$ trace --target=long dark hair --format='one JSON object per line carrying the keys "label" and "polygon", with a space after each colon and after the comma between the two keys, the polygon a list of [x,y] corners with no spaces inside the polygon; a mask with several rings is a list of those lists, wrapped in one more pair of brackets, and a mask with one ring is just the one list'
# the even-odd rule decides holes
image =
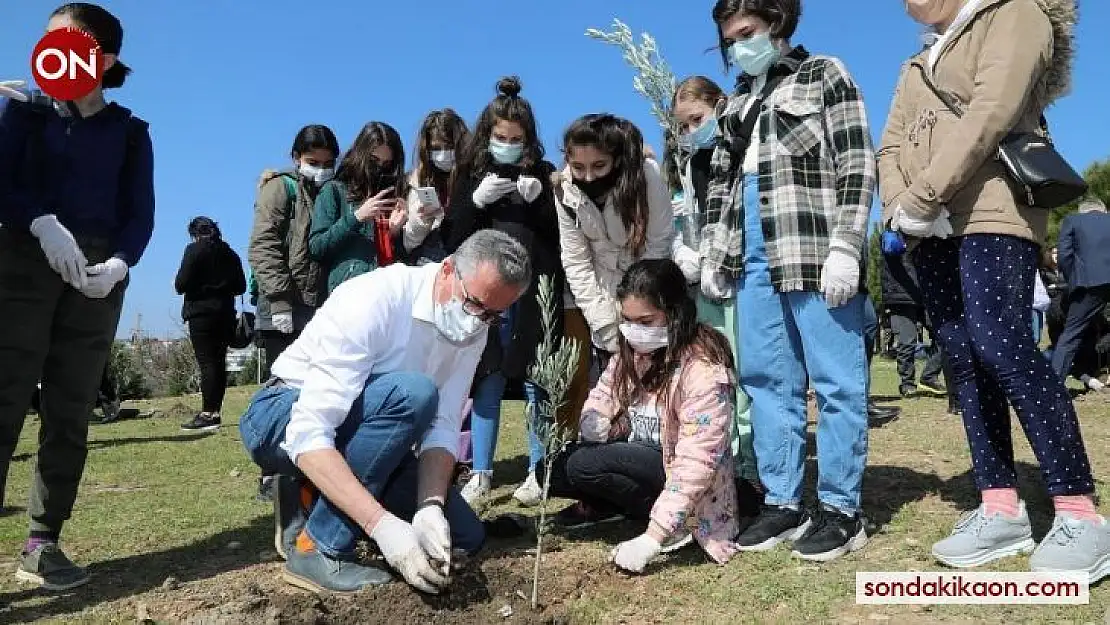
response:
{"label": "long dark hair", "polygon": [[[419,186],[434,186],[441,197],[450,197],[455,179],[455,173],[458,169],[458,158],[462,153],[469,138],[469,131],[464,120],[450,107],[430,112],[423,120],[418,136],[414,158],[414,178]],[[441,171],[431,162],[432,143],[441,143],[456,152],[456,166],[450,174]]]}
{"label": "long dark hair", "polygon": [[108,89],[122,87],[132,70],[118,59],[122,47],[123,37],[122,23],[110,12],[95,4],[83,2],[75,2],[61,5],[49,17],[67,16],[97,41],[103,53],[117,55],[116,62],[104,72],[101,85],[103,89]]}
{"label": "long dark hair", "polygon": [[457,179],[468,177],[481,177],[490,168],[492,160],[488,150],[493,128],[499,120],[519,123],[524,132],[523,156],[518,165],[521,169],[526,169],[543,160],[545,151],[539,139],[536,121],[530,103],[520,96],[522,86],[519,77],[509,76],[499,80],[496,86],[498,95],[484,108],[475,125],[474,131],[466,143],[462,153],[456,164]]}
{"label": "long dark hair", "polygon": [[222,234],[216,222],[210,218],[205,216],[199,216],[192,219],[188,226],[188,234],[194,238],[203,241],[215,242],[222,241]]}
{"label": "long dark hair", "polygon": [[306,153],[318,149],[324,149],[329,151],[337,158],[340,151],[337,139],[333,131],[327,125],[313,124],[302,127],[295,137],[291,149],[291,157],[295,160]]}
{"label": "long dark hair", "polygon": [[[626,410],[633,401],[647,393],[658,393],[664,390],[687,358],[695,357],[715,366],[721,366],[730,371],[735,367],[732,350],[726,337],[711,327],[698,321],[696,304],[689,292],[681,270],[674,262],[668,259],[648,259],[635,262],[624,275],[617,288],[617,297],[620,302],[631,297],[640,298],[665,314],[668,322],[668,346],[651,354],[651,364],[641,377],[636,373],[635,352],[622,335],[619,340],[619,358],[614,375],[614,396],[620,410]],[[666,393],[659,414],[666,414],[674,407],[670,393]]]}
{"label": "long dark hair", "polygon": [[635,256],[641,252],[646,242],[647,223],[649,212],[647,183],[644,171],[643,135],[637,127],[629,121],[607,113],[586,115],[573,122],[563,135],[563,149],[568,158],[571,150],[577,147],[593,146],[613,158],[613,171],[617,172],[617,179],[610,196],[624,226],[629,233],[629,243]]}
{"label": "long dark hair", "polygon": [[[395,129],[383,122],[373,121],[368,123],[362,128],[348,152],[344,155],[334,178],[347,186],[348,200],[353,204],[358,204],[387,187],[394,187],[394,197],[402,198],[406,190],[406,184],[404,174],[404,149],[399,135]],[[389,169],[382,169],[374,161],[372,152],[381,145],[387,145],[393,154]]]}
{"label": "long dark hair", "polygon": [[728,54],[729,45],[723,34],[723,24],[738,13],[746,13],[758,17],[769,24],[769,36],[774,39],[790,40],[797,28],[802,14],[801,0],[718,0],[712,10],[712,17],[717,27],[719,48],[726,70],[730,70],[732,64]]}

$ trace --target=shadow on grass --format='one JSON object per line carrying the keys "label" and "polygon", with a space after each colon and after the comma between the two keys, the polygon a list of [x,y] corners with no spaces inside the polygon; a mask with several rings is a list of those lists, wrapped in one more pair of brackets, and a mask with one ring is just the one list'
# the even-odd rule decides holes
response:
{"label": "shadow on grass", "polygon": [[[1046,491],[1039,467],[1027,462],[1018,462],[1016,466],[1017,480],[1020,496],[1025,502],[1035,538],[1042,536],[1051,528],[1054,514],[1053,504]],[[974,510],[980,503],[980,494],[974,483],[973,471],[969,469],[963,473],[945,481],[938,492],[943,501],[955,504],[962,511]],[[957,519],[952,519],[953,525]]]}
{"label": "shadow on grass", "polygon": [[88,442],[88,450],[104,449],[133,444],[164,442],[174,443],[175,442],[186,442],[195,441],[212,436],[215,432],[199,432],[197,433],[189,433],[174,435],[143,437],[132,437],[109,439],[92,440]]}
{"label": "shadow on grass", "polygon": [[[91,579],[88,585],[65,593],[51,593],[36,588],[0,594],[0,622],[24,622],[76,613],[88,608],[140,594],[161,586],[171,576],[182,583],[213,577],[221,573],[238,569],[258,563],[258,554],[272,548],[273,517],[267,515],[255,518],[249,525],[217,534],[190,544],[161,551],[141,554],[90,564]],[[233,551],[227,548],[233,541],[241,544]],[[36,600],[33,605],[19,605],[32,599]]]}

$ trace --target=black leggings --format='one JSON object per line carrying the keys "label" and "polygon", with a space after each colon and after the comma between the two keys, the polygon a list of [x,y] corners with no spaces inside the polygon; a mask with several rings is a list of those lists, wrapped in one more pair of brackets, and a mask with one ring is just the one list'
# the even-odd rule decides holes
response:
{"label": "black leggings", "polygon": [[227,370],[226,361],[229,344],[234,330],[235,318],[233,313],[207,315],[191,318],[188,323],[190,337],[200,373],[200,382],[202,397],[202,412],[217,413],[221,410],[227,384]]}
{"label": "black leggings", "polygon": [[[643,520],[647,519],[666,482],[661,450],[637,443],[613,442],[600,444],[573,444],[553,460],[550,490],[552,496],[578,500],[597,510],[617,512],[628,518]],[[542,462],[537,468],[537,477],[542,483],[544,466]]]}

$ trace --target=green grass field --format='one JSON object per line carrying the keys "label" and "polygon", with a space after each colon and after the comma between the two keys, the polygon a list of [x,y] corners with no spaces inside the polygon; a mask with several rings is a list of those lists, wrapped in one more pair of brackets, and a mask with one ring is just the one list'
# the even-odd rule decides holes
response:
{"label": "green grass field", "polygon": [[[1110,583],[1095,587],[1088,606],[856,606],[854,600],[855,571],[943,570],[929,558],[929,545],[947,534],[960,512],[977,504],[960,420],[945,414],[943,400],[924,399],[899,402],[905,409],[900,420],[871,432],[871,452],[864,493],[865,511],[878,530],[866,550],[822,567],[792,559],[785,548],[764,554],[742,554],[726,567],[709,564],[697,549],[689,549],[653,567],[649,576],[629,577],[613,572],[605,557],[613,543],[635,535],[641,528],[622,526],[584,536],[557,538],[547,559],[541,592],[552,607],[543,617],[529,614],[525,604],[510,588],[528,593],[530,563],[520,544],[493,548],[497,556],[483,563],[475,585],[488,578],[490,591],[465,595],[474,599],[422,603],[400,584],[356,600],[332,598],[309,604],[312,613],[282,608],[302,599],[275,580],[280,567],[272,550],[270,508],[253,500],[258,474],[242,450],[235,424],[249,397],[249,389],[231,389],[225,406],[224,430],[212,436],[188,436],[177,427],[200,402],[195,396],[140,404],[161,411],[151,418],[92,426],[88,464],[73,520],[66,527],[62,543],[76,561],[89,565],[94,579],[87,587],[55,596],[23,587],[11,576],[27,526],[24,511],[38,430],[36,417],[28,419],[12,470],[6,499],[13,508],[0,521],[0,623],[30,622],[79,623],[189,622],[193,623],[408,622],[550,622],[597,623],[877,622],[1110,623]],[[507,512],[534,513],[517,508],[509,499],[514,483],[523,478],[526,453],[521,404],[505,404],[494,492],[487,515]],[[1110,400],[1084,397],[1077,404],[1103,502],[1109,501]],[[1051,509],[1027,444],[1014,422],[1024,494],[1033,515],[1035,536],[1041,537],[1051,522]],[[873,395],[895,395],[893,363],[878,360]],[[1024,571],[1028,559],[1014,557],[987,569]],[[513,569],[509,583],[499,578],[498,568]],[[497,613],[508,604],[516,610],[510,619]],[[391,608],[403,598],[416,608]]]}

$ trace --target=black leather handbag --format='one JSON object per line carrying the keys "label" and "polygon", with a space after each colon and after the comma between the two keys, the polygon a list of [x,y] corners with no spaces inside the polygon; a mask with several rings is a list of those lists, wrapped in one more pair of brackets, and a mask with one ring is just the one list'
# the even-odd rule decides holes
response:
{"label": "black leather handbag", "polygon": [[240,298],[240,311],[237,316],[236,322],[229,345],[233,349],[241,349],[245,348],[251,344],[255,337],[255,333],[256,317],[254,313],[244,310],[242,295]]}
{"label": "black leather handbag", "polygon": [[[1058,152],[1048,137],[1046,120],[1042,114],[1040,121],[1043,133],[1011,131],[1000,142],[997,156],[1012,178],[1025,193],[1025,202],[1032,207],[1051,209],[1067,204],[1083,196],[1088,190],[1088,185],[1082,177]],[[925,83],[957,118],[962,117],[963,113],[954,98],[934,84],[923,67],[918,66]]]}

